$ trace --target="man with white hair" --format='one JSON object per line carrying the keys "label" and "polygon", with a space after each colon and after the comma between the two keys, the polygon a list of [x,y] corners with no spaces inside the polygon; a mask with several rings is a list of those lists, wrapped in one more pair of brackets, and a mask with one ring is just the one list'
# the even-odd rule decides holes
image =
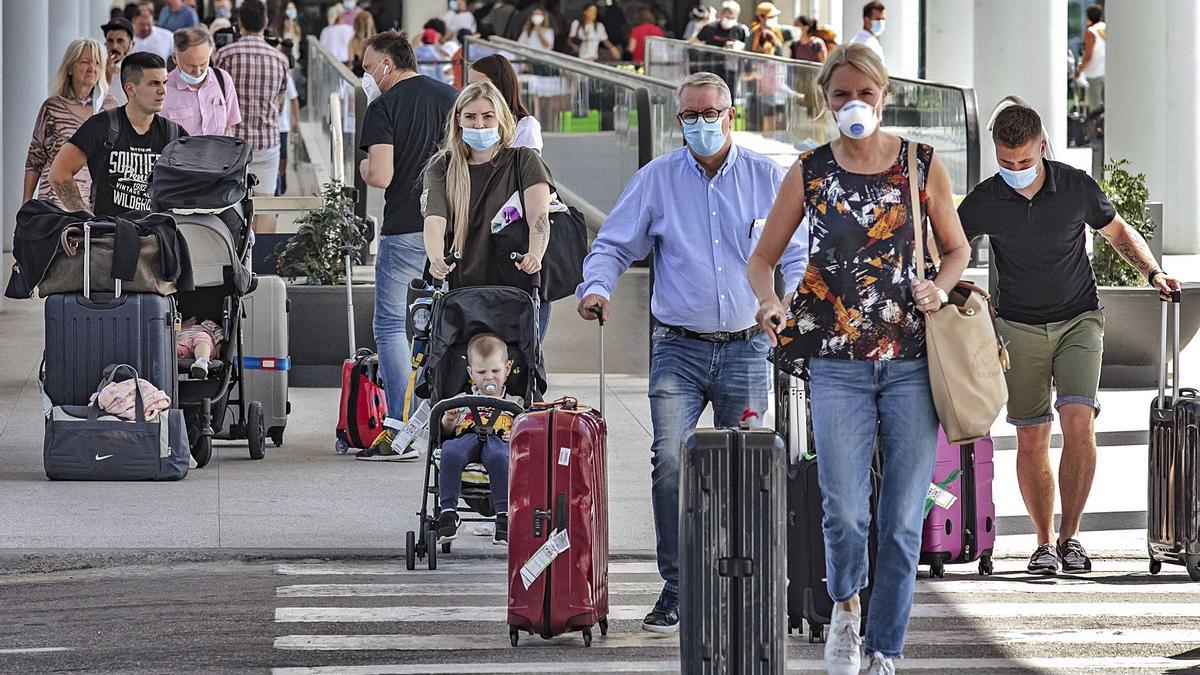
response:
{"label": "man with white hair", "polygon": [[703,27],[696,36],[690,42],[723,48],[739,50],[743,49],[750,38],[751,33],[749,28],[739,20],[741,9],[739,4],[733,0],[726,0],[722,4],[718,20]]}
{"label": "man with white hair", "polygon": [[[678,631],[679,483],[680,446],[684,432],[696,426],[703,409],[712,402],[716,426],[737,426],[747,409],[763,415],[770,385],[769,340],[756,326],[757,299],[747,279],[746,266],[782,181],[785,170],[773,160],[737,146],[730,137],[736,113],[727,84],[716,74],[701,72],[687,77],[677,92],[677,118],[687,145],[657,158],[636,173],[607,218],[585,262],[583,283],[577,289],[579,315],[591,321],[597,308],[606,320],[612,312],[611,297],[619,276],[633,263],[654,252],[655,276],[651,311],[657,322],[653,333],[649,390],[654,437],[652,447],[652,499],[657,539],[658,566],[665,584],[657,604],[644,620],[643,629],[661,634]],[[807,261],[807,233],[794,237],[781,260],[788,289],[798,287]]]}

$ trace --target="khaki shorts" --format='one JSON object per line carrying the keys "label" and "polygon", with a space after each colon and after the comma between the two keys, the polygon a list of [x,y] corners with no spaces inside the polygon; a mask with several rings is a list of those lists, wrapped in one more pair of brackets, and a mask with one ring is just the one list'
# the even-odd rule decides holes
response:
{"label": "khaki shorts", "polygon": [[1033,325],[998,319],[996,323],[997,332],[1007,345],[1011,366],[1006,373],[1008,392],[1008,422],[1016,426],[1032,426],[1052,422],[1051,387],[1055,389],[1058,397],[1052,402],[1055,410],[1066,404],[1079,403],[1089,405],[1099,414],[1100,408],[1097,395],[1103,348],[1104,317],[1101,310],[1093,310],[1065,321]]}

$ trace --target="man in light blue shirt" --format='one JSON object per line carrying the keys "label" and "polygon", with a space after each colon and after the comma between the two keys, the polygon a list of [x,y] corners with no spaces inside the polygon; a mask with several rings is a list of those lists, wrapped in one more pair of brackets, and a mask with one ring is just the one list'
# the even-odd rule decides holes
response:
{"label": "man in light blue shirt", "polygon": [[[659,157],[637,172],[603,225],[584,266],[584,280],[577,290],[580,316],[590,320],[596,307],[606,319],[611,311],[610,298],[619,276],[633,263],[654,252],[654,284],[651,311],[659,323],[653,332],[649,389],[654,437],[652,447],[653,503],[659,570],[666,584],[657,604],[644,620],[643,629],[670,634],[678,631],[679,450],[684,432],[696,426],[702,411],[711,401],[716,426],[737,426],[747,408],[762,416],[767,405],[770,378],[768,338],[756,328],[757,301],[746,275],[746,265],[786,172],[773,160],[735,145],[729,135],[736,114],[727,85],[718,75],[697,72],[686,79],[677,92],[677,109],[687,146]],[[807,231],[800,227],[781,260],[787,289],[797,288],[807,263]]]}
{"label": "man in light blue shirt", "polygon": [[200,23],[195,9],[187,4],[182,0],[166,0],[158,19],[158,26],[172,33],[177,30],[194,26]]}

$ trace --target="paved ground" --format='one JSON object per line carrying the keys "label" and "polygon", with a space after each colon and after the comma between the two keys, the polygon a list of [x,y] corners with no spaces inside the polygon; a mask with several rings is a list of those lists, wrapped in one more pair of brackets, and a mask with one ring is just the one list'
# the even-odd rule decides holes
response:
{"label": "paved ground", "polygon": [[[547,641],[527,635],[518,648],[509,647],[504,615],[505,564],[501,558],[460,559],[433,571],[406,572],[397,563],[307,559],[282,563],[214,563],[121,567],[77,572],[0,576],[6,610],[0,629],[0,672],[163,672],[392,673],[678,672],[678,640],[645,634],[636,624],[659,590],[652,563],[623,559],[611,565],[610,633],[586,649],[577,633]],[[1153,579],[1130,563],[1108,563],[1089,578],[1031,579],[1008,561],[987,581],[964,574],[919,581],[903,670],[929,672],[1036,673],[1200,673],[1200,632],[1194,625],[1200,614],[1200,585],[1184,583],[1179,569]],[[788,639],[789,672],[813,672],[820,667],[821,647],[796,634]]]}

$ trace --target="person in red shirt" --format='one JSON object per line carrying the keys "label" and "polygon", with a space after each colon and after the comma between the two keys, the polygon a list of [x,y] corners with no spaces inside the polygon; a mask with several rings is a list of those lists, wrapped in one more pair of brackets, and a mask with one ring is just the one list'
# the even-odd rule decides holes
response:
{"label": "person in red shirt", "polygon": [[632,53],[634,63],[639,67],[643,64],[645,52],[645,38],[652,36],[664,37],[664,30],[655,23],[652,12],[648,9],[642,9],[640,14],[635,14],[634,18],[637,19],[637,23],[631,30],[628,49]]}

